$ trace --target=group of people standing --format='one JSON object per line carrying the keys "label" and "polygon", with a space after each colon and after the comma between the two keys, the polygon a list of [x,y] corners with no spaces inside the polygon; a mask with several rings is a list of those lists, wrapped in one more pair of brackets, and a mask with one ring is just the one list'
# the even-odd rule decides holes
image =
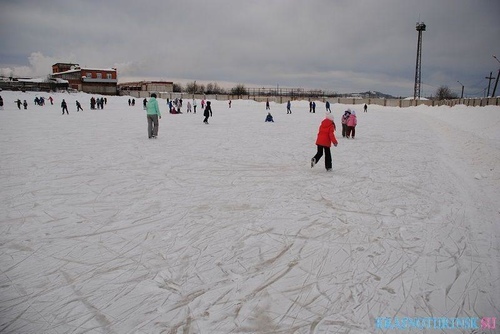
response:
{"label": "group of people standing", "polygon": [[93,110],[97,108],[98,109],[104,109],[104,105],[107,104],[107,98],[102,97],[97,99],[93,97],[92,97],[90,101],[90,109]]}
{"label": "group of people standing", "polygon": [[350,138],[354,139],[355,137],[355,129],[357,124],[357,120],[356,113],[353,109],[351,112],[351,109],[347,109],[342,117],[342,136],[349,139]]}

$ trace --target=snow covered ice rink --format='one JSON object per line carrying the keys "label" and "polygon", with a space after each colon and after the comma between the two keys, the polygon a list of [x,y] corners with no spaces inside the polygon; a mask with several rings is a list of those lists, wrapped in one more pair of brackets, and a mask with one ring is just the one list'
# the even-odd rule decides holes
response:
{"label": "snow covered ice rink", "polygon": [[[148,140],[146,117],[141,98],[130,108],[126,97],[110,96],[104,110],[89,110],[90,94],[52,94],[55,105],[33,106],[36,93],[2,92],[5,107],[0,112],[1,165],[0,174],[0,333],[374,333],[377,317],[496,317],[499,323],[500,289],[500,107],[431,107],[395,108],[370,105],[366,114],[361,106],[331,105],[337,126],[338,148],[332,147],[333,172],[326,173],[323,160],[310,169],[319,124],[324,117],[324,104],[317,103],[316,114],[309,113],[308,101],[292,102],[292,115],[286,115],[286,104],[270,104],[275,123],[265,123],[265,103],[234,99],[230,110],[226,101],[214,101],[209,125],[204,125],[199,99],[197,114],[168,115],[165,100],[159,99],[162,112],[158,140]],[[355,141],[340,136],[340,118],[347,106],[357,110],[358,122]],[[17,110],[15,99],[28,100],[28,110]],[[61,116],[61,98],[67,100],[70,114]],[[76,100],[80,101],[85,111],[76,113]]]}

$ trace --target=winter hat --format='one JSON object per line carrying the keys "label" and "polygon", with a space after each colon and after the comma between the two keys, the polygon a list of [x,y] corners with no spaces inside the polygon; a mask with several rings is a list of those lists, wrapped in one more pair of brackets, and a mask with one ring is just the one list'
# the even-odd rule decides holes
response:
{"label": "winter hat", "polygon": [[152,93],[151,96],[152,98],[156,98],[158,96],[154,93]]}
{"label": "winter hat", "polygon": [[332,121],[334,120],[333,114],[329,113],[326,113],[326,118]]}

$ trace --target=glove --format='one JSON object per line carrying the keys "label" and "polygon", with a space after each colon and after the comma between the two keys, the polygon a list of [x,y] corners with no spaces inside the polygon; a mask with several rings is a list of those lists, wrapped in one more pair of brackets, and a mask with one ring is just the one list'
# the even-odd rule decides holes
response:
{"label": "glove", "polygon": [[338,144],[334,144],[334,145],[336,148]]}

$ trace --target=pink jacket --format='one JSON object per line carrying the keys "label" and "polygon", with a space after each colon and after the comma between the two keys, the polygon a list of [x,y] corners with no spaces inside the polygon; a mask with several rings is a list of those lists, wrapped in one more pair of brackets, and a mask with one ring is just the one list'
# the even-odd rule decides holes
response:
{"label": "pink jacket", "polygon": [[357,125],[357,119],[355,114],[351,114],[348,119],[347,122],[347,126],[354,127]]}

